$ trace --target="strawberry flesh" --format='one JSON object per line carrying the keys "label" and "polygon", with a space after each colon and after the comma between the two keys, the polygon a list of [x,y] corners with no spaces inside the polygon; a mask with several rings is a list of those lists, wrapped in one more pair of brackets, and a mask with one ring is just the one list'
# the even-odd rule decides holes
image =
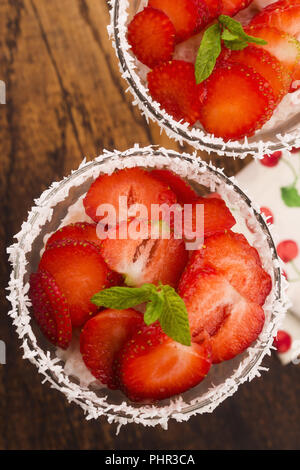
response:
{"label": "strawberry flesh", "polygon": [[149,6],[162,11],[169,17],[175,28],[176,34],[176,41],[181,42],[200,31],[208,23],[211,16],[207,3],[202,0],[149,0]]}
{"label": "strawberry flesh", "polygon": [[139,61],[151,68],[159,65],[167,61],[171,60],[175,47],[175,29],[172,23],[166,14],[149,6],[135,16],[129,25],[127,37],[133,52]]}
{"label": "strawberry flesh", "polygon": [[177,121],[183,120],[193,125],[199,118],[199,99],[195,76],[194,65],[191,63],[183,61],[174,60],[154,69],[148,73],[148,86],[150,94],[154,100],[158,102],[165,111]]}
{"label": "strawberry flesh", "polygon": [[206,377],[211,365],[211,351],[209,338],[205,336],[201,344],[193,343],[190,347],[179,344],[166,336],[157,324],[149,327],[145,327],[136,334],[132,338],[121,351],[119,356],[116,360],[114,366],[115,373],[119,381],[120,387],[132,401],[153,400],[162,400],[181,393],[199,384]]}
{"label": "strawberry flesh", "polygon": [[192,272],[200,269],[201,270],[208,266],[212,267],[225,277],[240,294],[250,301],[258,304],[263,305],[272,288],[272,282],[270,276],[263,270],[257,250],[251,246],[243,235],[235,233],[231,231],[226,232],[214,235],[205,239],[205,244],[202,249],[195,252],[186,271],[183,275],[181,282],[185,282],[185,278]]}
{"label": "strawberry flesh", "polygon": [[44,336],[53,344],[63,349],[67,349],[71,341],[72,335],[72,327],[70,314],[68,305],[65,297],[60,290],[53,277],[47,271],[41,271],[30,275],[30,288],[29,295],[32,303],[34,316]]}
{"label": "strawberry flesh", "polygon": [[44,270],[50,273],[55,280],[60,290],[64,295],[69,306],[72,323],[72,325],[77,327],[82,325],[97,311],[97,307],[90,301],[93,295],[109,285],[109,270],[102,257],[99,248],[95,245],[86,241],[63,240],[55,242],[48,246],[41,259],[39,266],[39,270]]}
{"label": "strawberry flesh", "polygon": [[78,222],[73,224],[67,225],[61,228],[51,235],[47,242],[47,245],[51,245],[54,242],[65,240],[67,239],[72,240],[84,241],[85,240],[97,245],[101,244],[96,232],[97,225],[84,222]]}
{"label": "strawberry flesh", "polygon": [[87,367],[96,378],[113,390],[117,388],[113,370],[113,363],[116,356],[124,345],[138,329],[140,329],[144,324],[142,315],[138,312],[132,309],[122,310],[117,310],[107,309],[97,315],[91,319],[85,324],[80,336],[80,350],[84,361]]}
{"label": "strawberry flesh", "polygon": [[199,334],[204,330],[210,334],[212,347],[212,357],[213,363],[218,363],[232,358],[241,353],[255,341],[263,328],[265,318],[263,309],[255,303],[251,302],[242,296],[225,277],[212,267],[207,267],[201,270],[196,268],[195,264],[191,264],[180,283],[179,289],[179,293],[183,298],[187,308],[192,336],[192,340],[196,341]]}
{"label": "strawberry flesh", "polygon": [[231,16],[233,16],[241,10],[246,8],[252,1],[253,0],[222,0],[222,5],[223,3],[221,14]]}
{"label": "strawberry flesh", "polygon": [[245,65],[225,61],[218,64],[209,78],[199,85],[199,95],[202,102],[200,109],[200,121],[206,131],[227,141],[231,139],[240,139],[245,136],[250,136],[266,122],[270,119],[276,105],[275,97],[272,89],[269,83],[258,73],[251,68]]}
{"label": "strawberry flesh", "polygon": [[[116,232],[114,228],[108,232],[108,238],[102,242],[101,251],[104,260],[111,269],[123,275],[127,285],[138,287],[146,283],[158,284],[159,282],[176,287],[182,272],[186,264],[188,258],[188,254],[185,249],[185,245],[183,239],[175,239],[172,232],[165,222],[155,224],[147,221],[138,221],[135,219],[128,222],[124,222],[117,227]],[[161,231],[166,230],[166,238],[155,238],[151,231],[151,226],[157,228],[159,234],[164,235]],[[131,236],[130,228],[135,224],[139,234]],[[126,239],[121,239],[123,230],[127,231]]]}
{"label": "strawberry flesh", "polygon": [[263,48],[276,57],[282,64],[286,71],[293,74],[300,60],[300,44],[297,39],[286,33],[276,28],[263,25],[257,25],[250,23],[250,26],[246,27],[245,32],[250,35],[264,39],[268,43],[265,45],[255,45],[255,47]]}
{"label": "strawberry flesh", "polygon": [[180,204],[190,203],[194,202],[199,198],[196,192],[185,180],[175,173],[169,170],[163,169],[159,169],[151,171],[151,175],[168,185],[172,191],[176,194],[177,199]]}
{"label": "strawberry flesh", "polygon": [[102,205],[109,205],[113,206],[116,215],[116,219],[112,225],[127,219],[129,214],[122,214],[119,210],[119,200],[120,196],[127,198],[127,205],[126,209],[128,212],[133,205],[138,204],[144,205],[147,209],[148,213],[150,217],[152,204],[166,204],[171,206],[177,202],[175,194],[169,189],[168,185],[151,176],[151,173],[139,168],[118,170],[111,175],[100,175],[91,186],[83,202],[87,214],[96,222],[101,222],[104,216],[97,214],[98,208]]}
{"label": "strawberry flesh", "polygon": [[283,96],[287,94],[291,85],[292,78],[290,73],[286,70],[276,57],[272,55],[266,50],[249,45],[247,48],[239,51],[232,51],[228,59],[230,61],[242,64],[252,68],[257,72],[265,79],[266,79],[271,86],[277,103],[279,103]]}

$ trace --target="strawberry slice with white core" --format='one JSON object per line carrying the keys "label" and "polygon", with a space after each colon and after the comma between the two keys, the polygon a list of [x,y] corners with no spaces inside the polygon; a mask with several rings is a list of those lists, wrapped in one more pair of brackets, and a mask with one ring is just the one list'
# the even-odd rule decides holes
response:
{"label": "strawberry slice with white core", "polygon": [[269,274],[263,270],[257,250],[251,246],[243,235],[235,233],[230,230],[225,233],[220,233],[207,238],[205,240],[203,248],[195,253],[189,263],[189,266],[183,276],[183,280],[188,274],[187,273],[203,269],[208,266],[211,266],[228,279],[228,280],[238,292],[250,301],[258,304],[263,305],[272,288],[272,282]]}
{"label": "strawberry slice with white core", "polygon": [[63,349],[67,349],[71,341],[72,335],[72,327],[69,307],[64,296],[57,285],[53,277],[47,271],[41,271],[30,275],[30,288],[29,295],[32,303],[34,316],[44,336],[53,344]]}
{"label": "strawberry slice with white core", "polygon": [[252,24],[245,28],[245,32],[250,35],[263,39],[268,43],[265,45],[255,45],[255,47],[263,48],[275,56],[290,73],[293,73],[300,60],[300,44],[297,39],[288,34],[273,27]]}
{"label": "strawberry slice with white core", "polygon": [[[148,217],[150,217],[152,204],[166,204],[171,206],[177,202],[175,194],[169,188],[167,184],[157,180],[147,171],[140,168],[132,168],[116,171],[110,175],[100,175],[91,186],[83,202],[86,212],[95,222],[99,222],[105,219],[107,215],[105,208],[112,205],[117,219],[110,225],[114,226],[120,221],[127,220],[129,216],[128,213],[132,207],[138,204],[145,206],[148,212]],[[103,210],[99,212],[102,207]]]}
{"label": "strawberry slice with white core", "polygon": [[148,7],[136,15],[128,26],[128,31],[127,35],[128,41],[132,48],[132,50],[139,61],[151,68],[152,68],[171,59],[175,46],[175,29],[172,23],[166,14],[156,9]]}
{"label": "strawberry slice with white core", "polygon": [[233,16],[241,10],[246,8],[252,1],[253,0],[222,0],[222,5],[223,3],[221,14],[231,16]]}
{"label": "strawberry slice with white core", "polygon": [[47,242],[47,246],[55,242],[64,240],[68,239],[69,240],[78,240],[83,241],[85,240],[99,245],[101,241],[98,237],[96,232],[97,226],[96,224],[92,224],[84,222],[78,222],[73,224],[67,225],[61,228],[51,235]]}
{"label": "strawberry slice with white core", "polygon": [[167,15],[175,27],[176,33],[176,42],[184,41],[184,40],[200,31],[205,25],[207,25],[210,19],[210,12],[207,3],[203,0],[149,0],[148,4],[149,6],[162,11]]}
{"label": "strawberry slice with white core", "polygon": [[254,71],[254,69],[242,64],[224,61],[218,64],[209,78],[199,85],[199,94],[201,105],[199,106],[200,116],[200,121],[206,131],[218,137],[222,137],[226,141],[233,139],[240,139],[246,136],[250,136],[266,122],[270,119],[276,105],[275,97],[272,89],[269,83],[258,73]]}
{"label": "strawberry slice with white core", "polygon": [[45,270],[51,274],[60,290],[64,295],[69,306],[72,324],[77,327],[82,325],[97,311],[97,307],[90,301],[93,295],[100,291],[109,285],[109,275],[110,271],[102,257],[99,248],[95,245],[86,241],[63,240],[55,242],[48,246],[41,259],[39,266],[39,270]]}
{"label": "strawberry slice with white core", "polygon": [[263,309],[255,303],[249,301],[239,294],[225,277],[212,268],[200,269],[196,270],[192,264],[183,277],[178,290],[185,302],[187,308],[192,336],[192,340],[196,341],[199,334],[205,329],[211,336],[212,350],[212,361],[216,363],[231,359],[245,350],[255,341],[262,330],[265,319]]}
{"label": "strawberry slice with white core", "polygon": [[85,324],[80,336],[80,349],[84,362],[93,375],[104,384],[107,384],[109,388],[116,389],[117,387],[113,371],[113,362],[116,356],[124,345],[138,329],[140,329],[144,324],[142,315],[138,312],[132,309],[122,310],[117,310],[107,309],[97,315],[91,319]]}
{"label": "strawberry slice with white core", "polygon": [[231,51],[228,57],[228,61],[240,63],[252,68],[268,81],[272,88],[277,102],[279,102],[288,92],[291,85],[291,75],[283,66],[276,57],[271,54],[266,50],[249,45],[247,48],[239,51]]}
{"label": "strawberry slice with white core", "polygon": [[189,255],[185,249],[185,242],[181,239],[175,239],[174,234],[168,225],[164,222],[160,222],[138,221],[137,219],[124,222],[116,228],[111,229],[108,233],[108,238],[102,242],[101,249],[102,256],[109,267],[113,270],[125,276],[125,283],[130,286],[140,287],[145,283],[159,284],[159,282],[176,287],[182,272],[186,264]]}
{"label": "strawberry slice with white core", "polygon": [[174,341],[165,335],[159,326],[154,325],[144,328],[132,337],[121,352],[115,363],[115,373],[119,377],[120,387],[132,401],[155,400],[162,400],[181,393],[199,384],[206,377],[211,365],[211,353],[210,340],[204,335],[201,345],[194,343],[190,346],[185,346]]}

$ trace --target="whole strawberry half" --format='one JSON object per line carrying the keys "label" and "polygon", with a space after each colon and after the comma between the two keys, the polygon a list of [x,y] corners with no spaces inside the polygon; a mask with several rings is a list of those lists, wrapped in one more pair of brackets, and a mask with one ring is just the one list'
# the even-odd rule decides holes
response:
{"label": "whole strawberry half", "polygon": [[163,109],[177,121],[183,120],[193,125],[199,118],[199,110],[200,104],[198,90],[195,77],[194,64],[183,61],[174,60],[153,69],[153,70],[147,74],[149,92],[153,99],[159,103]]}
{"label": "whole strawberry half", "polygon": [[202,335],[203,329],[208,332],[211,337],[212,353],[212,357],[213,363],[217,363],[231,359],[245,350],[255,341],[262,330],[265,318],[263,309],[258,304],[251,302],[240,294],[226,278],[212,267],[207,267],[203,269],[195,269],[195,265],[191,264],[184,276],[179,287],[179,293],[184,300],[187,308],[192,336],[192,341],[197,341],[198,335]]}
{"label": "whole strawberry half", "polygon": [[251,246],[243,235],[235,233],[231,231],[216,234],[205,239],[203,248],[195,252],[186,270],[183,275],[180,283],[181,287],[190,283],[190,277],[196,271],[205,269],[207,266],[212,267],[225,277],[239,293],[250,301],[258,304],[263,305],[272,288],[272,282],[269,274],[263,270],[257,250]]}
{"label": "whole strawberry half", "polygon": [[128,26],[127,38],[137,59],[149,67],[152,68],[170,60],[171,60],[175,47],[175,28],[167,15],[163,12],[153,8],[147,7],[136,15]]}
{"label": "whole strawberry half", "polygon": [[229,61],[225,61],[218,64],[209,78],[199,85],[199,95],[201,103],[199,107],[200,117],[200,121],[206,131],[227,141],[231,139],[240,139],[245,136],[250,136],[266,122],[270,119],[276,105],[276,101],[274,93],[269,82],[252,68],[238,63],[232,63]]}
{"label": "whole strawberry half", "polygon": [[138,312],[132,309],[122,310],[123,311],[107,309],[92,318],[85,324],[80,336],[80,350],[84,361],[87,367],[95,377],[110,388],[113,389],[117,388],[113,370],[113,362],[116,356],[124,345],[138,329],[140,329],[144,324],[142,315]]}
{"label": "whole strawberry half", "polygon": [[181,345],[166,336],[157,324],[144,328],[133,336],[122,349],[114,364],[114,370],[119,382],[119,386],[132,401],[153,400],[161,400],[183,392],[199,384],[206,377],[211,365],[211,350],[209,336],[203,335],[201,344],[193,343],[190,347]]}
{"label": "whole strawberry half", "polygon": [[175,28],[176,34],[176,42],[181,42],[200,31],[208,23],[211,18],[211,13],[208,4],[202,0],[149,0],[149,6],[162,11],[169,17]]}
{"label": "whole strawberry half", "polygon": [[30,289],[29,294],[32,304],[34,316],[44,336],[53,344],[63,349],[67,349],[71,341],[72,335],[72,326],[69,308],[65,297],[60,290],[53,277],[47,271],[41,271],[30,275]]}
{"label": "whole strawberry half", "polygon": [[[120,196],[125,200],[125,210],[129,211],[131,207],[140,204],[146,207],[150,218],[152,204],[164,204],[171,205],[177,202],[175,194],[170,189],[166,183],[159,181],[148,172],[140,168],[132,168],[116,171],[111,175],[100,175],[91,186],[83,202],[87,214],[96,222],[101,222],[106,215],[105,207],[112,206],[115,212],[116,220],[111,225],[113,226],[120,221],[127,220],[128,214],[122,214],[119,209],[120,205]],[[103,207],[103,212],[96,212]]]}
{"label": "whole strawberry half", "polygon": [[133,219],[128,222],[124,222],[116,228],[112,228],[108,233],[108,238],[102,242],[101,249],[101,253],[109,268],[123,275],[127,285],[139,287],[145,283],[157,284],[160,282],[171,286],[176,287],[180,278],[182,272],[187,262],[188,256],[183,239],[175,239],[174,234],[168,225],[164,222],[139,221],[138,219]]}
{"label": "whole strawberry half", "polygon": [[65,297],[69,307],[72,323],[72,325],[77,327],[82,325],[97,311],[97,307],[90,301],[91,297],[98,292],[109,285],[109,275],[110,271],[102,257],[99,248],[95,245],[86,241],[63,240],[55,242],[48,246],[40,261],[39,270],[46,271],[52,275],[58,287]]}

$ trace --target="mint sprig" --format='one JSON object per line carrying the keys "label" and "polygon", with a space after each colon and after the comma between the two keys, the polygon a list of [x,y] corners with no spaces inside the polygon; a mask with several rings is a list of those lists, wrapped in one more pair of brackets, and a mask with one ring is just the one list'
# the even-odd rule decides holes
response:
{"label": "mint sprig", "polygon": [[221,52],[221,48],[222,40],[225,47],[231,50],[241,50],[247,47],[251,43],[262,45],[268,44],[265,40],[246,34],[241,23],[226,15],[220,15],[217,22],[205,30],[198,52],[195,65],[195,71],[196,83],[200,84],[210,76],[215,66],[217,59]]}
{"label": "mint sprig", "polygon": [[187,346],[191,346],[191,337],[187,310],[183,300],[171,286],[165,285],[156,286],[152,284],[144,284],[141,288],[119,287],[112,287],[101,291],[93,296],[91,300],[96,306],[122,310],[134,307],[143,303],[147,303],[144,320],[147,325],[151,325],[157,321],[160,323],[162,329],[167,336],[180,343]]}

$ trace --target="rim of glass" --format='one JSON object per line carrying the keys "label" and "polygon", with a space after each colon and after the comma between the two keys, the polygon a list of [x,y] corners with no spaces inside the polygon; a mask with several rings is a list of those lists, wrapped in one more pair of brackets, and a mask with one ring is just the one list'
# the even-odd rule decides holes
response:
{"label": "rim of glass", "polygon": [[[176,121],[163,110],[151,97],[135,72],[135,66],[130,58],[130,47],[124,34],[125,22],[121,20],[123,13],[127,11],[130,0],[109,0],[111,23],[108,29],[109,34],[112,39],[123,78],[129,83],[129,90],[135,99],[132,105],[137,105],[148,120],[148,118],[157,123],[167,134],[170,138],[175,139],[181,143],[185,141],[196,149],[210,153],[214,152],[222,156],[227,156],[243,158],[250,155],[256,158],[260,159],[266,154],[284,150],[290,151],[294,147],[300,147],[300,127],[297,135],[287,134],[283,135],[279,134],[275,134],[276,140],[265,142],[261,140],[257,142],[249,143],[246,137],[244,143],[237,141],[226,142],[222,139],[211,136],[203,130],[197,128],[193,128],[189,132],[187,123],[181,123]],[[209,143],[204,140],[211,140]],[[121,46],[123,41],[125,46]],[[122,4],[122,12],[120,7]]]}
{"label": "rim of glass", "polygon": [[[240,372],[231,387],[221,393],[217,400],[214,400],[214,394],[212,390],[207,398],[194,404],[188,404],[179,410],[175,410],[166,419],[185,416],[189,417],[194,414],[212,411],[223,401],[234,393],[242,383],[253,378],[265,369],[260,365],[265,355],[269,352],[274,336],[277,332],[277,317],[273,311],[269,323],[274,325],[268,335],[268,341],[261,344],[261,348]],[[271,253],[274,282],[272,291],[274,295],[272,304],[279,303],[285,311],[287,302],[283,287],[284,281],[273,238],[265,218],[253,205],[250,199],[236,183],[225,175],[222,170],[216,168],[197,158],[197,163],[200,168],[212,173],[225,185],[232,188],[253,212],[253,214],[266,238]],[[136,147],[125,152],[109,152],[91,162],[84,163],[67,177],[53,187],[46,191],[45,197],[41,196],[40,201],[41,206],[46,206],[58,193],[92,168],[97,168],[113,157],[119,158],[149,156],[149,148],[153,157],[164,156],[183,159],[188,163],[193,163],[193,156],[163,149],[154,150],[150,147],[142,149]],[[61,384],[63,375],[65,384],[70,382],[67,374],[59,366],[51,367],[51,362],[48,351],[43,359],[47,358],[48,369],[43,372],[51,386],[63,392],[69,400],[78,403],[88,414],[89,410],[86,403],[91,403],[99,397],[89,389],[78,386],[82,392],[80,396],[73,398],[67,395]],[[17,245],[16,255],[12,262],[12,273],[9,289],[12,293],[16,287],[16,280],[21,280],[23,290],[24,266],[24,259],[22,255],[28,233],[33,230],[39,214],[33,210],[27,219],[25,231],[21,235],[17,244],[10,247],[9,252]],[[96,418],[104,414],[110,422],[116,422],[121,425],[131,422],[145,423],[144,419],[135,415],[139,408],[126,404],[126,412],[122,410],[111,412],[111,406],[107,403],[106,411],[101,410],[97,403],[96,407],[100,410],[96,417],[94,411],[89,417]],[[27,335],[21,330],[21,336],[23,340],[24,358],[28,358],[32,362],[40,369],[41,363],[36,358],[41,352],[46,353],[38,345],[34,333]],[[147,419],[147,423],[151,425],[162,424],[164,420],[161,415],[152,414],[151,419]],[[17,296],[15,303],[15,307],[10,313],[12,317],[18,312],[18,316],[22,318],[22,307]],[[27,353],[24,345],[24,341],[38,353],[33,356]],[[58,373],[54,370],[58,367]],[[11,295],[8,300],[12,301]]]}

